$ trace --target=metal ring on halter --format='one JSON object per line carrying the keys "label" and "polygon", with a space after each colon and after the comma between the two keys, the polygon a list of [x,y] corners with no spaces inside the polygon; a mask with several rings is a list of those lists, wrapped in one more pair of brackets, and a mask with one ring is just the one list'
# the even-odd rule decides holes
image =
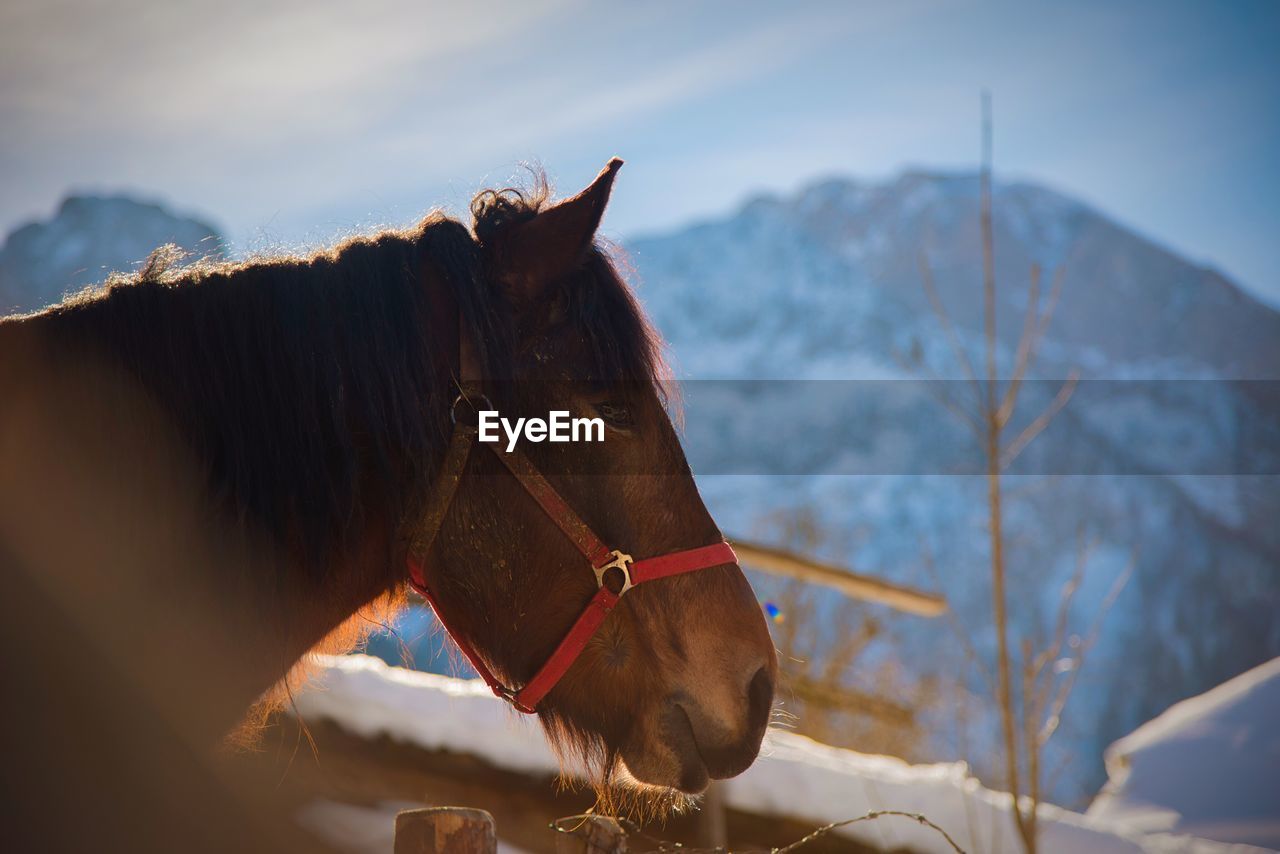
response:
{"label": "metal ring on halter", "polygon": [[[450,408],[450,414],[451,424],[457,426],[457,408],[458,404],[464,401],[472,405],[476,412],[495,409],[485,394],[474,394],[469,396],[463,392],[457,395]],[[478,405],[481,400],[486,405],[482,408]]]}
{"label": "metal ring on halter", "polygon": [[520,691],[496,684],[492,689],[493,693],[500,698],[511,704],[516,710],[526,714],[532,714],[537,713],[535,709],[526,706],[518,700]]}
{"label": "metal ring on halter", "polygon": [[635,562],[632,556],[615,549],[610,552],[613,559],[599,567],[592,567],[597,578],[598,588],[604,587],[604,578],[609,569],[618,569],[622,574],[623,582],[616,595],[620,597],[634,586],[629,567]]}

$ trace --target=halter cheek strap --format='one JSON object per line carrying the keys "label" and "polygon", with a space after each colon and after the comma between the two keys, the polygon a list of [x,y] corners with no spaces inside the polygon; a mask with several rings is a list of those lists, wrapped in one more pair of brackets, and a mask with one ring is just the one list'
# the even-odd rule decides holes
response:
{"label": "halter cheek strap", "polygon": [[[653,580],[736,562],[736,555],[726,541],[637,561],[619,549],[610,549],[570,507],[530,460],[518,451],[505,452],[496,444],[485,443],[588,562],[596,576],[597,590],[560,643],[529,682],[517,691],[502,684],[462,635],[453,630],[427,584],[424,569],[426,557],[459,484],[476,435],[476,427],[457,423],[442,472],[435,484],[419,536],[412,542],[407,560],[411,585],[430,603],[439,620],[474,669],[496,695],[508,701],[521,712],[534,713],[539,703],[572,666],[620,599],[633,587]],[[618,584],[616,593],[605,581],[616,572]]]}

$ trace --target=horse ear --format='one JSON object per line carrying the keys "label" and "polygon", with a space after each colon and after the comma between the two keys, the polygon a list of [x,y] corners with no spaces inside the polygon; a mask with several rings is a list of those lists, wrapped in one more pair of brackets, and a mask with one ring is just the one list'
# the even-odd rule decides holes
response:
{"label": "horse ear", "polygon": [[498,278],[521,291],[528,297],[536,296],[550,283],[576,269],[582,262],[591,245],[607,204],[615,176],[623,161],[616,157],[611,159],[589,186],[578,194],[538,213],[534,218],[516,226],[504,237],[499,251]]}

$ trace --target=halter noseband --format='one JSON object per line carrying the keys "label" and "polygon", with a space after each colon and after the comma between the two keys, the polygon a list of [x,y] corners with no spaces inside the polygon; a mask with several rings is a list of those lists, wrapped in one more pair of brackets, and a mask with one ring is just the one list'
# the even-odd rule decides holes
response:
{"label": "halter noseband", "polygon": [[[468,341],[459,321],[459,372],[463,379],[463,391],[454,402],[450,415],[453,422],[453,433],[441,473],[433,485],[423,522],[410,545],[406,559],[411,586],[429,602],[443,627],[492,691],[522,713],[534,713],[539,703],[572,666],[621,597],[633,587],[657,579],[736,562],[736,555],[727,541],[638,560],[604,543],[569,505],[527,457],[518,450],[504,451],[498,443],[485,443],[589,563],[595,575],[598,588],[563,639],[530,681],[518,690],[503,685],[481,659],[474,648],[452,628],[427,584],[424,569],[427,556],[459,485],[469,455],[476,442],[478,427],[458,420],[455,409],[464,401],[475,406],[486,397],[469,391],[468,386],[474,387],[473,359],[469,359]],[[604,581],[613,574],[621,581],[616,592]]]}

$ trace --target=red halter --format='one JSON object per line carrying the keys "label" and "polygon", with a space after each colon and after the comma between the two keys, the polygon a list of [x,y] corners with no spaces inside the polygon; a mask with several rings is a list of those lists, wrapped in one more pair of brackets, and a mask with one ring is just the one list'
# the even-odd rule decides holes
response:
{"label": "red halter", "polygon": [[[586,559],[594,571],[598,588],[564,638],[530,681],[518,690],[506,687],[494,675],[466,640],[453,630],[426,583],[423,563],[451,502],[477,434],[476,427],[455,421],[453,437],[446,460],[429,502],[427,519],[409,550],[407,561],[411,585],[430,603],[438,619],[473,667],[494,693],[525,713],[534,713],[537,705],[567,672],[623,595],[634,586],[653,580],[735,562],[737,557],[727,541],[639,560],[619,550],[609,548],[568,505],[530,460],[518,451],[506,452],[496,443],[486,443],[529,494]],[[605,577],[615,569],[621,578],[617,593],[605,584]],[[459,395],[454,408],[466,397]]]}

